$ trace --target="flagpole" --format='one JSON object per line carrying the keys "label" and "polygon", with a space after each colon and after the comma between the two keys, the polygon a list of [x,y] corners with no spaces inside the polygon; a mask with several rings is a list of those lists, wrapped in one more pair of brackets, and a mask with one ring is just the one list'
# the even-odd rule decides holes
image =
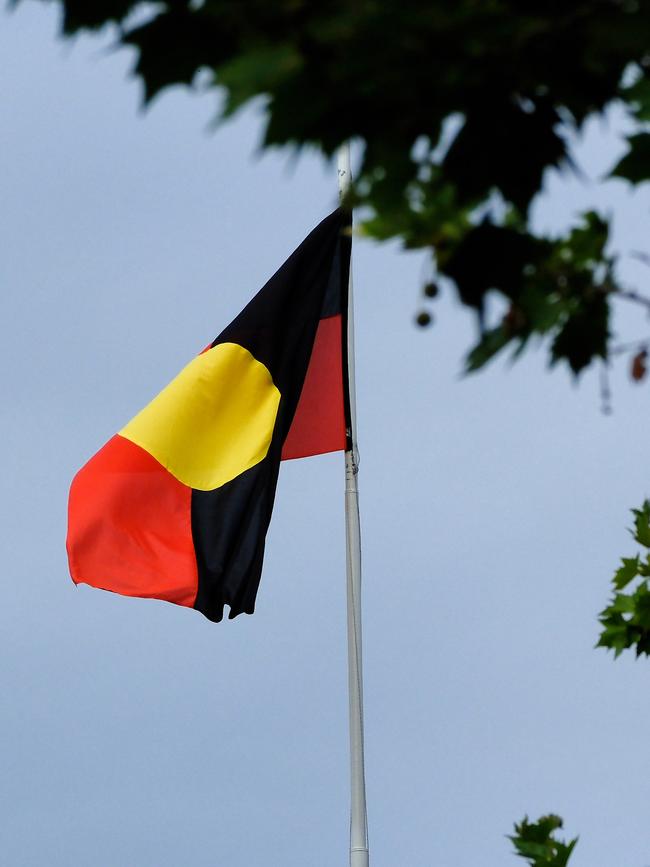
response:
{"label": "flagpole", "polygon": [[[358,486],[357,482],[358,464],[356,429],[356,405],[354,359],[354,329],[352,271],[350,267],[348,302],[348,373],[351,437],[351,448],[345,452],[345,495],[348,659],[351,800],[350,825],[350,867],[369,867],[369,858],[364,761],[361,605],[361,547]],[[351,181],[350,148],[346,143],[338,150],[338,174],[339,196],[342,201],[350,187]]]}

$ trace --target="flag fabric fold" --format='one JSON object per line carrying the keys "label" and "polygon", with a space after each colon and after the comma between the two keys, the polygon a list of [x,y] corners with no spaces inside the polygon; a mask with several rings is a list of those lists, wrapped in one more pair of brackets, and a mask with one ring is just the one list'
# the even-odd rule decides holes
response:
{"label": "flag fabric fold", "polygon": [[340,208],[320,223],[228,327],[86,464],[74,477],[69,496],[67,549],[72,580],[130,596],[158,598],[197,609],[212,621],[220,621],[227,604],[230,618],[253,611],[261,574],[266,534],[271,517],[280,461],[348,448],[349,404],[347,381],[347,294],[350,260],[350,215]]}

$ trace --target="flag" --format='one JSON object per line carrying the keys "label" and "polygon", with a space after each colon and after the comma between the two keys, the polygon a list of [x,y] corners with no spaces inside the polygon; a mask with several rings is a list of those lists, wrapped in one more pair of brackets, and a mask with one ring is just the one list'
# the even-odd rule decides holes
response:
{"label": "flag", "polygon": [[69,496],[67,550],[72,581],[130,596],[156,598],[197,609],[212,621],[220,621],[227,604],[230,618],[253,611],[261,574],[266,533],[270,522],[280,461],[344,449],[349,446],[349,400],[347,382],[347,293],[350,257],[349,214],[340,208],[320,223],[235,319],[146,406],[98,451],[74,477]]}

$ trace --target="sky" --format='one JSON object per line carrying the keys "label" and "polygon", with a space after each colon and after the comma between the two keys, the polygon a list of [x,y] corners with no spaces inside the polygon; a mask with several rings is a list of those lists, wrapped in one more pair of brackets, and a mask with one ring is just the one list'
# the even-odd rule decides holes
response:
{"label": "sky", "polygon": [[[252,867],[330,867],[348,860],[348,773],[343,456],[329,455],[283,464],[255,614],[213,625],[193,610],[74,586],[68,575],[64,544],[68,485],[76,470],[225,326],[336,201],[336,169],[316,156],[259,155],[260,107],[254,107],[214,132],[215,97],[173,89],[144,114],[129,52],[110,50],[110,35],[61,42],[55,4],[25,2],[14,13],[0,12],[0,173],[2,310],[0,440],[3,453],[2,550],[0,769],[0,860],[9,867]],[[568,836],[581,835],[571,867],[649,867],[650,663],[597,651],[598,620],[618,558],[633,552],[628,512],[649,494],[647,426],[650,385],[631,385],[624,362],[613,371],[614,414],[602,415],[595,370],[576,383],[562,368],[549,372],[543,349],[514,366],[499,362],[475,377],[460,376],[475,327],[447,289],[436,303],[432,328],[419,330],[423,256],[359,239],[354,246],[360,482],[363,538],[366,758],[372,867],[507,867],[518,863],[505,836],[525,814],[560,813]],[[576,144],[583,178],[551,174],[535,211],[536,225],[557,232],[586,205],[613,214],[623,277],[643,289],[649,273],[628,254],[647,247],[649,193],[631,194],[623,182],[591,187],[622,151],[615,112]],[[622,309],[614,325],[626,340],[648,333],[634,310]]]}

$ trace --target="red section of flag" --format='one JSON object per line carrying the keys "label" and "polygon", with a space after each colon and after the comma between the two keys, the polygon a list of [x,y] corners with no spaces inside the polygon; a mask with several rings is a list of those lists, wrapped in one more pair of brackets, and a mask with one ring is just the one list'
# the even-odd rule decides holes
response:
{"label": "red section of flag", "polygon": [[340,314],[319,321],[313,349],[300,398],[293,421],[282,450],[282,459],[294,459],[339,450],[344,450],[346,446],[346,431],[344,405],[342,357],[342,318]]}
{"label": "red section of flag", "polygon": [[177,480],[143,449],[117,434],[80,470],[72,483],[69,502],[69,524],[67,544],[71,573],[75,583],[89,583],[96,587],[131,596],[160,598],[184,606],[193,606],[198,586],[197,569],[191,526],[191,489]]}

